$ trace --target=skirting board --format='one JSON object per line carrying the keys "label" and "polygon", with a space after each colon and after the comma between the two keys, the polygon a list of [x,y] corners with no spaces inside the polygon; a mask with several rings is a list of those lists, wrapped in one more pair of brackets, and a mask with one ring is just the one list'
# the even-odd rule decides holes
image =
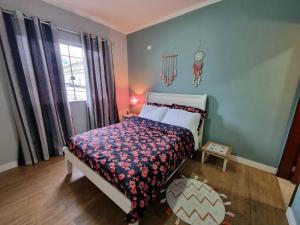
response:
{"label": "skirting board", "polygon": [[14,162],[5,163],[7,164],[0,165],[0,173],[13,168],[18,167],[18,162],[16,161],[12,161]]}
{"label": "skirting board", "polygon": [[289,225],[297,225],[294,215],[293,211],[289,206],[286,212],[286,214],[288,222]]}
{"label": "skirting board", "polygon": [[272,174],[276,174],[277,170],[277,168],[273,167],[260,163],[244,158],[238,156],[232,155],[231,159],[234,161],[238,162],[245,165],[258,169],[268,172]]}

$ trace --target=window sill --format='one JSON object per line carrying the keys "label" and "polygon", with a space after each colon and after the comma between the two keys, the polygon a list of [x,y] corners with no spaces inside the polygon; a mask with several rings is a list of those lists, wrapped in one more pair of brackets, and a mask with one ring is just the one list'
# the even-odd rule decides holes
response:
{"label": "window sill", "polygon": [[69,101],[69,103],[73,103],[82,102],[87,102],[87,100],[75,100],[73,101]]}

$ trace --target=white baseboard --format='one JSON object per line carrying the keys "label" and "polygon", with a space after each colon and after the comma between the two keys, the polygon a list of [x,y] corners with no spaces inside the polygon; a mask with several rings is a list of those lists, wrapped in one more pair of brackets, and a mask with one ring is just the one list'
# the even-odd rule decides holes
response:
{"label": "white baseboard", "polygon": [[277,170],[277,168],[273,167],[260,163],[244,158],[238,156],[232,155],[231,159],[234,161],[238,162],[242,164],[244,164],[251,167],[258,169],[274,174],[276,174]]}
{"label": "white baseboard", "polygon": [[18,162],[16,161],[12,161],[14,162],[10,162],[5,164],[0,165],[0,173],[13,168],[18,167]]}
{"label": "white baseboard", "polygon": [[289,206],[286,212],[286,215],[288,222],[289,225],[297,225],[294,215],[293,211]]}

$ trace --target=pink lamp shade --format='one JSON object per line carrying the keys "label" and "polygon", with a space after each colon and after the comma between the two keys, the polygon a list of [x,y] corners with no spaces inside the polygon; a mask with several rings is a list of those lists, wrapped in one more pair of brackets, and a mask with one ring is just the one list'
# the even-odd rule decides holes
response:
{"label": "pink lamp shade", "polygon": [[134,105],[133,106],[138,104],[139,101],[137,97],[135,96],[131,96],[130,99],[130,105]]}

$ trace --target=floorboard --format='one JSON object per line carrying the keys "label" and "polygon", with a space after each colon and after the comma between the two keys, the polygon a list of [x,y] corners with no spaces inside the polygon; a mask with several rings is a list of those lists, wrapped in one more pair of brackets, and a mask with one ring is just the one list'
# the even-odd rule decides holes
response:
{"label": "floorboard", "polygon": [[[25,225],[124,225],[125,213],[108,198],[77,170],[73,170],[72,176],[66,176],[63,157],[55,157],[47,161],[34,166],[19,167],[0,174],[0,224]],[[189,160],[182,167],[177,176],[182,174],[188,177],[198,176],[200,180],[208,179],[208,184],[220,192],[226,194],[232,203],[230,207],[225,207],[237,216],[228,219],[232,225],[255,225],[259,224],[288,225],[285,215],[285,207],[276,176],[235,162],[229,162],[226,173],[221,172],[221,161],[210,161],[204,164],[200,164],[200,156],[193,160]],[[158,198],[147,210],[140,224],[145,225],[174,225],[176,218],[168,209],[167,203],[161,205]]]}

